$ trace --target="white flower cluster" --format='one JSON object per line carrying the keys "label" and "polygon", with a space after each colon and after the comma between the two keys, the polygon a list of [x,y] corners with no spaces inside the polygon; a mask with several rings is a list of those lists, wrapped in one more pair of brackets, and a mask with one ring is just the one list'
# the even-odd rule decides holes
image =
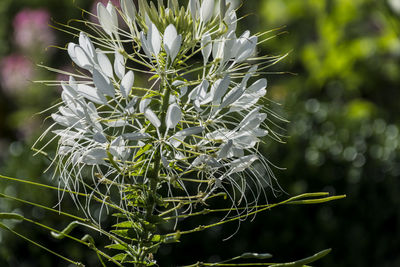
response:
{"label": "white flower cluster", "polygon": [[[187,9],[180,9],[176,1],[168,1],[168,8],[159,3],[158,9],[144,1],[140,1],[140,10],[136,9],[132,0],[121,0],[121,10],[117,10],[110,2],[106,7],[99,3],[97,15],[103,32],[96,38],[81,31],[78,44],[72,43],[68,44],[68,53],[74,63],[84,71],[70,77],[69,83],[62,83],[62,103],[57,112],[51,116],[61,128],[53,131],[59,138],[57,155],[55,162],[66,186],[77,189],[79,183],[88,181],[85,169],[89,169],[95,184],[119,185],[147,183],[153,178],[166,183],[172,196],[174,187],[179,187],[189,196],[200,196],[204,200],[219,188],[228,192],[234,202],[245,197],[245,190],[249,188],[256,200],[267,185],[271,184],[271,176],[266,159],[257,151],[261,137],[268,135],[267,115],[259,101],[266,93],[267,81],[263,78],[248,82],[258,75],[255,55],[258,38],[247,31],[236,37],[237,16],[232,3],[221,0],[217,9],[214,0],[190,0]],[[150,77],[148,85],[140,87],[134,77]],[[118,26],[118,12],[129,28]],[[191,192],[194,183],[197,192]],[[105,51],[95,47],[93,41]],[[197,63],[198,55],[204,59]]]}

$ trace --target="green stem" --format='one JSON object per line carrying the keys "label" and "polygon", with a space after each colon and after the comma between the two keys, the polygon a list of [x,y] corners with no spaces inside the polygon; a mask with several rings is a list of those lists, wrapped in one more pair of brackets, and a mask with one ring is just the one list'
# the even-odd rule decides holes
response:
{"label": "green stem", "polygon": [[68,234],[62,232],[58,230],[48,226],[29,219],[28,218],[24,218],[24,220],[30,223],[34,224],[47,230],[49,230],[58,234],[62,234],[63,236],[73,240],[77,242],[87,246],[96,252],[96,254],[101,255],[119,266],[123,266],[121,265],[111,257],[98,249],[92,244],[90,242],[86,242],[79,239]]}
{"label": "green stem", "polygon": [[[156,202],[154,198],[156,195],[159,183],[160,183],[159,174],[161,166],[161,153],[159,148],[157,151],[155,151],[153,163],[153,168],[149,175],[150,185],[149,191],[147,195],[146,207],[145,214],[145,220],[149,221],[154,211],[156,204]],[[161,123],[158,134],[161,135],[166,131],[166,124],[165,120],[168,107],[171,90],[170,86],[167,85],[166,78],[163,73],[159,76],[161,77],[160,92],[163,88],[162,100],[162,104],[159,111],[159,116]],[[142,247],[140,255],[138,258],[137,266],[145,266],[144,262],[147,255],[147,248]],[[149,230],[144,233],[146,239],[152,238],[151,237],[154,233]],[[148,241],[150,240],[143,240]]]}
{"label": "green stem", "polygon": [[[278,206],[288,204],[311,204],[328,202],[334,200],[341,199],[346,197],[346,195],[327,197],[330,194],[326,192],[319,192],[315,193],[309,193],[298,195],[278,203],[268,205],[263,208],[242,215],[229,219],[212,224],[206,225],[202,225],[196,228],[190,230],[184,231],[180,231],[180,234],[188,234],[205,230],[206,229],[234,221],[253,215]],[[170,233],[165,236],[175,236],[175,233]],[[306,198],[312,198],[314,197],[318,199],[303,199]]]}
{"label": "green stem", "polygon": [[0,227],[9,231],[23,239],[44,250],[64,260],[77,266],[84,266],[82,263],[78,262],[76,262],[62,255],[57,253],[38,243],[21,234],[17,232],[5,225],[1,223],[0,222]]}

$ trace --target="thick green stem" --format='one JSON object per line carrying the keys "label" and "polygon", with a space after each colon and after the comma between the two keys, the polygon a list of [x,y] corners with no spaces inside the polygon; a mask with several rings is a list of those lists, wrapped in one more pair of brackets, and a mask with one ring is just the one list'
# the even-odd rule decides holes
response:
{"label": "thick green stem", "polygon": [[[154,212],[156,202],[154,198],[156,195],[160,180],[159,178],[159,174],[161,166],[161,149],[157,149],[154,155],[153,163],[153,167],[148,178],[149,178],[150,182],[150,187],[147,193],[146,207],[145,214],[145,220],[149,221]],[[159,135],[161,136],[165,133],[166,129],[166,122],[165,122],[168,105],[171,92],[171,88],[167,84],[166,80],[166,76],[161,76],[160,91],[163,91],[162,98],[162,104],[159,111],[159,116],[161,123],[159,130]],[[145,258],[149,255],[147,255],[146,248],[142,248],[142,252],[139,258],[139,262],[145,262]],[[154,232],[147,230],[145,234],[146,239],[153,237]],[[138,263],[137,266],[146,266],[142,263]],[[162,146],[162,140],[160,140],[161,144]],[[150,240],[145,240],[148,242]]]}

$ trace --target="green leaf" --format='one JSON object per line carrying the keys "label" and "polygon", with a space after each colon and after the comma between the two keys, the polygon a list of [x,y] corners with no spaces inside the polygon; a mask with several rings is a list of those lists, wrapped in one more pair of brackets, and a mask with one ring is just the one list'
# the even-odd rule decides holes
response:
{"label": "green leaf", "polygon": [[327,202],[340,199],[346,198],[346,195],[340,195],[336,196],[326,197],[323,198],[313,199],[297,200],[288,202],[287,204],[318,204]]}
{"label": "green leaf", "polygon": [[152,147],[152,145],[150,144],[148,144],[146,145],[139,149],[140,150],[136,153],[135,158],[136,161],[139,161],[138,158]]}
{"label": "green leaf", "polygon": [[115,260],[118,261],[123,262],[128,256],[129,255],[124,253],[120,253],[116,255],[111,258]]}
{"label": "green leaf", "polygon": [[270,267],[300,267],[305,265],[316,261],[322,258],[331,252],[331,249],[326,249],[312,256],[308,257],[304,259],[293,262],[287,263],[281,263],[270,265]]}
{"label": "green leaf", "polygon": [[15,213],[0,213],[0,220],[6,219],[19,220],[24,220],[24,217],[22,215]]}
{"label": "green leaf", "polygon": [[128,247],[124,245],[120,244],[113,244],[105,246],[105,248],[110,249],[120,250],[125,251],[129,248]]}
{"label": "green leaf", "polygon": [[244,253],[238,258],[244,258],[261,259],[267,259],[272,257],[272,255],[268,253],[260,253],[262,254],[256,253]]}
{"label": "green leaf", "polygon": [[154,235],[151,240],[153,242],[163,242],[163,241],[165,238],[165,236],[159,235]]}
{"label": "green leaf", "polygon": [[126,220],[127,216],[128,215],[121,213],[113,213],[112,216],[119,218],[125,218]]}
{"label": "green leaf", "polygon": [[133,241],[137,241],[138,240],[132,237],[135,236],[136,236],[136,232],[132,229],[124,229],[122,230],[111,230],[110,232],[115,234],[119,236]]}
{"label": "green leaf", "polygon": [[137,228],[137,225],[131,221],[123,221],[125,222],[121,222],[113,225],[112,227],[117,228]]}

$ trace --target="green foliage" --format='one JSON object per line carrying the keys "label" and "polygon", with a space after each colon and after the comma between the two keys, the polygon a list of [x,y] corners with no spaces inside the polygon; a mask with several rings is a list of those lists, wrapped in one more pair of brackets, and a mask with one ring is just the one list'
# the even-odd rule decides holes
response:
{"label": "green foliage", "polygon": [[[343,198],[346,196],[336,196],[330,197],[328,193],[319,192],[299,195],[278,203],[251,207],[254,211],[248,214],[217,222],[207,225],[202,225],[190,230],[178,230],[174,233],[164,234],[154,234],[158,231],[156,226],[176,218],[167,216],[167,212],[162,216],[153,215],[149,218],[144,218],[141,213],[133,214],[136,216],[133,220],[121,221],[111,226],[111,230],[104,229],[85,219],[63,212],[62,215],[78,219],[68,224],[64,229],[60,231],[15,213],[0,213],[0,220],[16,220],[23,221],[39,226],[45,230],[50,230],[53,238],[60,239],[68,238],[77,242],[85,245],[96,252],[100,261],[104,265],[103,258],[114,263],[118,266],[124,266],[127,264],[133,264],[136,266],[152,266],[156,263],[149,262],[143,258],[144,255],[156,253],[161,245],[170,243],[179,242],[181,236],[203,231],[221,225],[239,220],[242,218],[260,213],[282,205],[298,205],[324,203]],[[244,253],[241,255],[221,262],[211,263],[197,263],[185,267],[196,266],[253,266],[257,265],[264,266],[302,266],[306,264],[311,263],[321,258],[330,252],[330,250],[325,250],[310,257],[298,261],[287,263],[230,263],[244,259],[250,259],[263,260],[271,258],[273,255],[266,253]],[[77,227],[82,227],[94,230],[107,236],[113,243],[105,246],[106,249],[118,251],[117,254],[109,255],[95,246],[95,242],[92,236],[86,235],[80,239],[70,234]],[[75,264],[83,267],[82,263],[76,262],[26,237],[2,223],[1,222],[0,227],[49,252],[64,260]],[[10,180],[22,183],[32,184],[49,189],[58,189],[28,181],[2,176],[0,176],[1,179]],[[207,210],[207,213],[224,213],[231,209],[203,209],[203,211]],[[188,214],[189,217],[203,216],[204,212],[199,212]],[[3,195],[2,197],[18,200],[11,196]],[[25,202],[27,205],[38,206],[35,203]],[[56,213],[57,211],[44,207],[44,208]],[[121,215],[115,214],[118,219]],[[142,250],[136,250],[140,246]],[[123,217],[127,217],[124,213]]]}

